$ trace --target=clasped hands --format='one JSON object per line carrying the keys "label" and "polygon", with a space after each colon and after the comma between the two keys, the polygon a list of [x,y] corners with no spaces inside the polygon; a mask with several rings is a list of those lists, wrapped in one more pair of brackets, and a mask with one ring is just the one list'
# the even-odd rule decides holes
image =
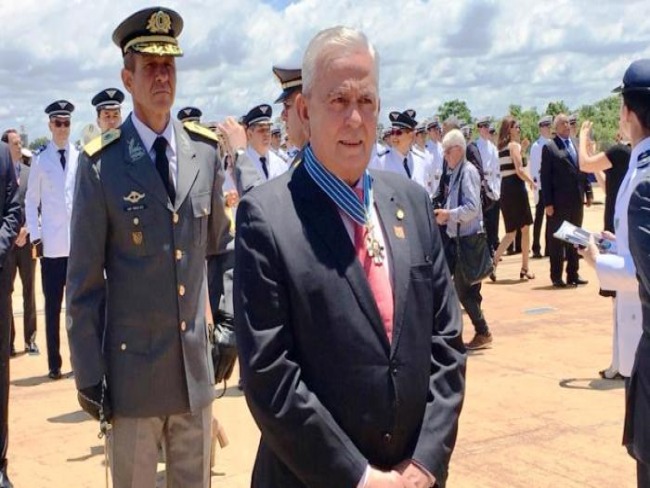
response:
{"label": "clasped hands", "polygon": [[365,488],[429,488],[435,485],[435,479],[412,461],[405,460],[390,471],[382,471],[376,468],[371,467],[366,481]]}

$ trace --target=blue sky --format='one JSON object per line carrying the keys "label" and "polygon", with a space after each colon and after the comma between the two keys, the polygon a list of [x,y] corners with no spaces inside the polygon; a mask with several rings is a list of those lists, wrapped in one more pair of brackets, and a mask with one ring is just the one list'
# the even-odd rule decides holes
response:
{"label": "blue sky", "polygon": [[[414,108],[421,119],[434,115],[442,102],[457,98],[466,100],[474,116],[502,116],[511,103],[542,110],[551,101],[563,99],[573,108],[605,98],[619,82],[627,65],[634,59],[650,56],[650,2],[643,0],[613,2],[606,0],[520,0],[516,2],[491,0],[404,0],[397,2],[370,0],[220,0],[169,0],[163,4],[176,9],[184,18],[185,28],[179,40],[187,55],[179,59],[177,98],[173,113],[186,104],[201,107],[207,120],[221,119],[227,115],[239,116],[256,104],[273,102],[280,89],[271,72],[272,64],[298,65],[305,45],[319,29],[342,24],[362,29],[376,46],[380,56],[381,121],[386,123],[389,111]],[[77,138],[83,126],[96,118],[90,100],[101,88],[120,86],[121,53],[109,40],[116,25],[133,11],[152,5],[144,0],[23,0],[3,3],[0,15],[4,36],[0,48],[0,128],[25,126],[32,138],[48,134],[43,108],[58,98],[70,99],[77,107],[73,120],[73,136]]]}

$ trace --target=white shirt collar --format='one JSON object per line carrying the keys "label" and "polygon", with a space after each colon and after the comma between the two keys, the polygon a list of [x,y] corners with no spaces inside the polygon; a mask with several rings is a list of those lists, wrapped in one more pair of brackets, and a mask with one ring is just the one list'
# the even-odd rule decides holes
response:
{"label": "white shirt collar", "polygon": [[646,151],[650,150],[650,137],[647,137],[638,143],[632,150],[630,160],[630,166],[634,165],[635,168],[638,163],[638,159],[641,154]]}
{"label": "white shirt collar", "polygon": [[167,125],[161,134],[158,134],[142,122],[137,116],[135,112],[131,114],[134,127],[141,139],[149,155],[153,152],[153,145],[156,139],[160,136],[164,137],[168,144],[168,149],[171,149],[172,154],[176,155],[176,142],[173,124],[170,115],[170,118]]}

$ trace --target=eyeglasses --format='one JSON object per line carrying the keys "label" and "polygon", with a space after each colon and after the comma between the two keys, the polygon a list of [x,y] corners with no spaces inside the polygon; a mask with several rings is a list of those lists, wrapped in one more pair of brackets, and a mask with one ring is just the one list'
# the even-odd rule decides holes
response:
{"label": "eyeglasses", "polygon": [[54,124],[56,128],[66,127],[66,128],[70,127],[70,121],[68,120],[63,121],[59,120],[53,120]]}

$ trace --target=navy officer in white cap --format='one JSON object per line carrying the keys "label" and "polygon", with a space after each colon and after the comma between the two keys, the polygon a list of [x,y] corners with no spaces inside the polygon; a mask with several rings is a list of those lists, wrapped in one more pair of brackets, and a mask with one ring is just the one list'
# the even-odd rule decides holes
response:
{"label": "navy officer in white cap", "polygon": [[190,122],[195,122],[200,123],[200,119],[203,115],[201,110],[195,107],[188,106],[179,110],[177,114],[177,118],[181,123]]}
{"label": "navy officer in white cap", "polygon": [[26,221],[30,240],[41,258],[41,269],[43,289],[45,300],[45,319],[49,378],[54,380],[61,379],[62,359],[60,353],[60,317],[64,292],[69,251],[70,212],[72,207],[74,177],[77,165],[78,153],[74,145],[69,141],[71,122],[71,115],[75,108],[73,104],[66,100],[57,100],[46,107],[52,139],[40,153],[34,158],[29,175],[25,203]]}
{"label": "navy officer in white cap", "polygon": [[121,105],[125,97],[123,92],[116,88],[108,88],[101,91],[93,97],[91,102],[97,112],[97,124],[102,133],[110,129],[116,129],[122,124]]}

